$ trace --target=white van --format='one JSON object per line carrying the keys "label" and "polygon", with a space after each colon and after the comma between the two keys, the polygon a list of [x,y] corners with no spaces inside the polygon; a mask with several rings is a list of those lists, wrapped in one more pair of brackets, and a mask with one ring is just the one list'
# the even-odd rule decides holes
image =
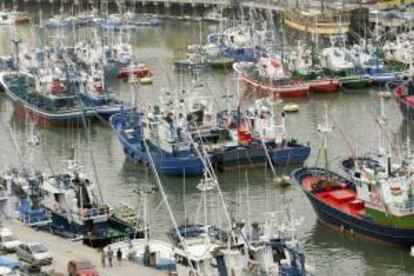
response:
{"label": "white van", "polygon": [[9,229],[5,228],[0,228],[0,249],[3,250],[10,252],[15,251],[16,247],[18,247],[21,243]]}

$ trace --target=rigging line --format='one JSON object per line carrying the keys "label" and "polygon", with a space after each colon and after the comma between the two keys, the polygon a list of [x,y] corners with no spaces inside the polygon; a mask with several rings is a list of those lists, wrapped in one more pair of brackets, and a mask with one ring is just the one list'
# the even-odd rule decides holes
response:
{"label": "rigging line", "polygon": [[[209,158],[204,144],[201,140],[200,142],[201,150],[203,151],[203,155],[200,151],[198,146],[195,142],[191,136],[188,131],[188,129],[186,129],[186,133],[187,133],[192,144],[194,149],[199,157],[205,168],[209,174],[216,182],[217,189],[222,205],[226,219],[229,225],[231,235],[234,240],[235,236],[235,235],[231,227],[232,223],[224,198],[223,194],[221,190],[217,176],[214,171],[214,169]],[[196,127],[199,136],[201,137],[201,133],[198,127]]]}
{"label": "rigging line", "polygon": [[[179,230],[179,228],[172,211],[170,206],[168,202],[167,196],[165,192],[158,173],[156,169],[155,164],[146,141],[146,139],[142,139],[143,143],[150,162],[151,168],[153,172],[160,190],[161,194],[169,215],[172,223],[177,232],[177,235],[180,241],[183,246],[185,254],[186,254],[188,259],[190,260],[190,255],[188,247],[186,242],[183,238]],[[191,271],[194,273],[196,272],[193,265],[191,261],[188,262]]]}

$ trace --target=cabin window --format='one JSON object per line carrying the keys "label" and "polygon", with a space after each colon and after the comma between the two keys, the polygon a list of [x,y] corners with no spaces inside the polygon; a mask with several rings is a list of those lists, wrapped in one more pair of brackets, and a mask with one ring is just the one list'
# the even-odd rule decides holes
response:
{"label": "cabin window", "polygon": [[355,172],[354,177],[356,178],[360,178],[361,176],[362,175],[358,172]]}
{"label": "cabin window", "polygon": [[176,255],[176,259],[177,263],[182,265],[188,267],[189,265],[187,258],[184,257],[179,255]]}
{"label": "cabin window", "polygon": [[57,202],[59,202],[59,194],[54,194],[54,200]]}
{"label": "cabin window", "polygon": [[368,185],[368,191],[371,192],[372,190],[372,189],[371,185]]}
{"label": "cabin window", "polygon": [[193,261],[191,261],[192,265],[195,270],[197,270],[197,262]]}

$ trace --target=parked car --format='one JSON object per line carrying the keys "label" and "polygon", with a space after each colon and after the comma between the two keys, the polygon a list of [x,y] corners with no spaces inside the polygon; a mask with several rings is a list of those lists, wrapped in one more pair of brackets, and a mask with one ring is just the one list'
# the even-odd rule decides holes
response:
{"label": "parked car", "polygon": [[86,259],[75,259],[68,262],[68,272],[69,276],[99,276],[95,266],[88,260]]}
{"label": "parked car", "polygon": [[29,243],[27,244],[22,244],[16,248],[16,254],[18,258],[31,264],[38,265],[48,265],[52,263],[53,261],[53,256],[45,246],[39,243]]}
{"label": "parked car", "polygon": [[0,228],[0,249],[9,252],[14,252],[15,250],[21,243],[15,236],[8,228]]}

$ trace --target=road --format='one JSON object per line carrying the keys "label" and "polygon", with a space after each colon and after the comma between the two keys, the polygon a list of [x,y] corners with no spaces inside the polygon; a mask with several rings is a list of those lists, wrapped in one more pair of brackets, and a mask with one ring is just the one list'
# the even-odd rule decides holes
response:
{"label": "road", "polygon": [[96,265],[100,275],[107,276],[147,275],[152,275],[156,276],[167,275],[166,273],[160,272],[154,269],[139,265],[135,263],[127,261],[123,261],[121,267],[115,260],[113,268],[106,267],[105,269],[101,265],[100,253],[94,249],[83,245],[79,243],[75,243],[57,236],[47,233],[41,231],[37,231],[31,228],[23,226],[18,222],[8,221],[3,221],[3,225],[13,231],[14,234],[23,242],[38,242],[44,244],[52,253],[54,257],[54,261],[51,266],[45,267],[45,271],[53,270],[67,274],[67,262],[72,259],[82,257],[89,259],[94,265]]}

